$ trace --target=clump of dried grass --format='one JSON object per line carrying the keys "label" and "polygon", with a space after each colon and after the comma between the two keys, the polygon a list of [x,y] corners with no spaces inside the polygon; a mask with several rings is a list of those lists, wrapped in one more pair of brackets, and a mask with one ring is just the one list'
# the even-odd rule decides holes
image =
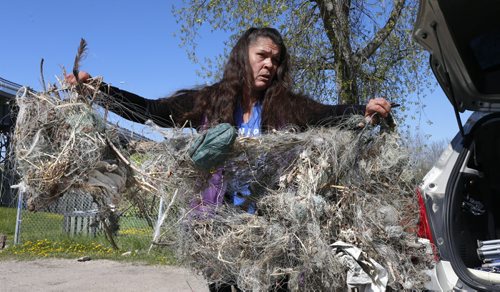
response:
{"label": "clump of dried grass", "polygon": [[[73,188],[93,190],[93,195],[105,204],[131,194],[136,198],[147,196],[163,196],[169,203],[162,228],[163,236],[155,236],[156,243],[175,243],[181,261],[204,275],[210,281],[236,282],[243,289],[265,290],[286,277],[292,290],[326,290],[345,287],[349,266],[332,245],[339,240],[363,249],[367,256],[381,264],[389,274],[389,286],[395,289],[421,289],[427,278],[420,272],[432,262],[412,232],[418,217],[418,207],[413,195],[413,171],[406,152],[400,145],[397,135],[388,133],[379,134],[369,127],[359,130],[347,130],[358,124],[362,117],[353,117],[337,128],[319,128],[300,133],[285,131],[270,133],[254,139],[238,138],[231,155],[224,165],[228,191],[235,191],[243,184],[250,184],[258,209],[257,215],[250,215],[230,205],[215,206],[211,213],[199,214],[189,204],[206,186],[211,174],[195,169],[186,151],[197,134],[185,134],[174,128],[171,138],[162,143],[138,141],[120,142],[116,132],[108,127],[92,107],[92,102],[104,104],[113,101],[99,90],[99,79],[93,83],[81,84],[77,88],[55,89],[18,98],[19,116],[16,126],[14,145],[21,179],[29,191],[34,208]],[[365,265],[366,272],[371,273],[369,265]]]}
{"label": "clump of dried grass", "polygon": [[27,91],[28,95],[19,96],[16,101],[19,109],[14,134],[14,151],[18,170],[22,175],[22,179],[30,196],[30,209],[36,209],[57,198],[73,186],[82,184],[87,178],[86,174],[100,163],[112,157],[106,155],[107,146],[104,135],[104,125],[102,119],[96,115],[90,106],[83,100],[68,94],[63,99],[57,95]]}

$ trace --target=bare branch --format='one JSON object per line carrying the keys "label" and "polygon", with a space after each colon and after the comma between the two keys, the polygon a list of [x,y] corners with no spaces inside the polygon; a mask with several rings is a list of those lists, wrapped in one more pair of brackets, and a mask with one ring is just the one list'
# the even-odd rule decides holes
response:
{"label": "bare branch", "polygon": [[40,64],[40,68],[41,80],[44,92],[48,91],[47,90],[45,82],[43,68],[44,62],[44,58],[42,58]]}
{"label": "bare branch", "polygon": [[333,62],[326,60],[322,62],[318,63],[317,61],[302,57],[296,57],[295,55],[294,60],[294,65],[295,69],[300,70],[314,68],[314,70],[334,70],[335,68]]}
{"label": "bare branch", "polygon": [[361,63],[365,60],[372,56],[375,52],[390,34],[393,31],[400,16],[406,0],[394,0],[394,6],[388,19],[386,23],[374,36],[371,42],[370,42],[361,50],[355,54],[355,58],[357,62]]}

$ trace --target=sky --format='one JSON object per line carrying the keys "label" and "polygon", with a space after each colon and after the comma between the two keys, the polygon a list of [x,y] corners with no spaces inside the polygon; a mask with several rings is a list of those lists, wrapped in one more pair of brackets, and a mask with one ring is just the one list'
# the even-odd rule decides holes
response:
{"label": "sky", "polygon": [[[195,73],[201,67],[189,60],[184,49],[179,46],[181,40],[174,35],[179,32],[180,27],[171,12],[173,5],[182,5],[181,1],[149,1],[107,0],[68,1],[2,0],[0,15],[0,77],[22,85],[27,85],[37,90],[42,89],[40,74],[40,60],[44,59],[44,81],[53,83],[57,81],[56,76],[62,76],[62,65],[70,72],[81,37],[88,42],[88,55],[79,68],[95,76],[103,76],[105,81],[121,88],[151,99],[162,97],[182,88],[189,88],[207,83]],[[423,101],[426,106],[424,112],[407,122],[413,131],[419,130],[421,134],[433,141],[450,140],[459,130],[452,108],[441,89],[437,88],[432,92],[428,93]],[[211,33],[207,27],[199,39],[198,57],[213,57],[223,52],[228,35],[220,32]],[[124,121],[119,121],[120,125],[139,131],[145,131],[144,128]]]}

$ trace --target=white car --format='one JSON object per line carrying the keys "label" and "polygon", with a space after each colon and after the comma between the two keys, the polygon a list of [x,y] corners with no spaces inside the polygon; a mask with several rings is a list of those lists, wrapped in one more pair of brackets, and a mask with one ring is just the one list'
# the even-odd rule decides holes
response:
{"label": "white car", "polygon": [[[421,212],[419,227],[419,236],[428,239],[433,245],[437,263],[432,273],[432,282],[428,284],[431,290],[491,291],[500,290],[500,0],[420,0],[420,8],[414,30],[414,37],[431,55],[430,65],[439,83],[454,107],[459,127],[459,132],[424,179],[418,190]],[[467,110],[474,112],[464,126],[460,120],[459,112]]]}

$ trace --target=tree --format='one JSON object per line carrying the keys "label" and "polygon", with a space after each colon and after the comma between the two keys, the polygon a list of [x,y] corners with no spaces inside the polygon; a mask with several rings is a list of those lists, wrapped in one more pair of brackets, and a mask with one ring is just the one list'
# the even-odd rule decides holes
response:
{"label": "tree", "polygon": [[[425,55],[412,40],[411,33],[417,6],[416,0],[395,0],[391,2],[383,0],[305,0],[243,0],[230,2],[218,0],[185,0],[183,7],[174,7],[173,12],[181,26],[180,35],[182,45],[186,47],[193,60],[199,62],[196,57],[196,40],[201,28],[209,26],[213,30],[220,30],[231,33],[232,37],[226,45],[231,46],[242,32],[252,26],[273,26],[280,30],[290,51],[296,87],[322,101],[335,101],[339,103],[357,103],[365,101],[370,97],[381,96],[407,104],[410,93],[418,92],[419,87],[431,82]],[[205,60],[203,71],[208,78],[219,78],[220,67],[224,64],[224,59],[220,56],[215,60]]]}

